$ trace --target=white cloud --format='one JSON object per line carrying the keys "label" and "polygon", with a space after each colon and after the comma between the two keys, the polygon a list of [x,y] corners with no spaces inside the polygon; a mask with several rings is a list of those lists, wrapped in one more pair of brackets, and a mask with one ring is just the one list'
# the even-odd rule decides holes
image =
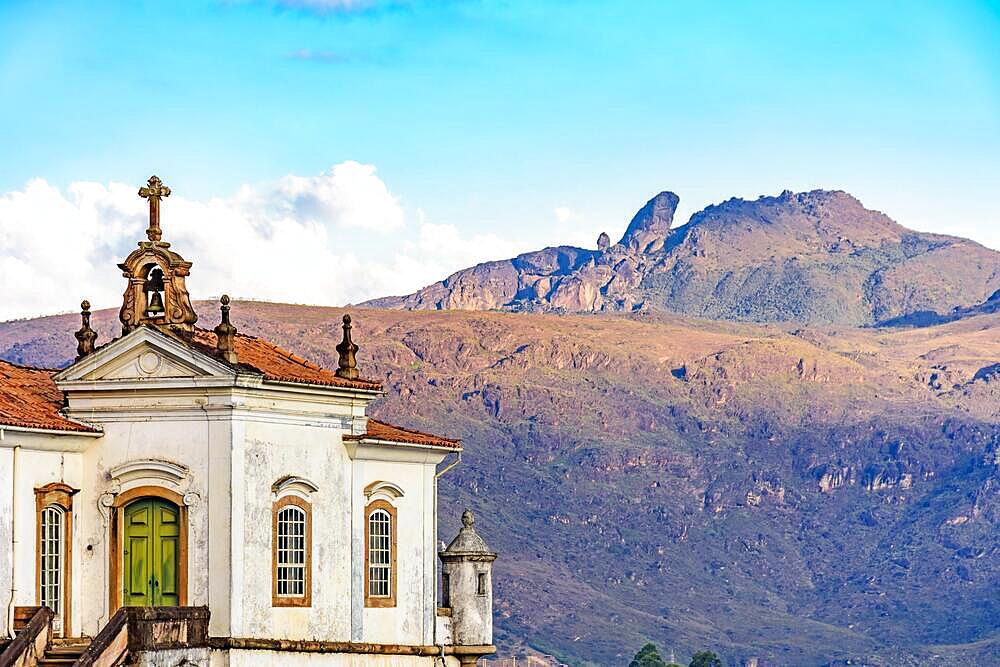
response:
{"label": "white cloud", "polygon": [[[403,243],[393,260],[393,269],[403,275],[412,276],[422,286],[441,280],[457,270],[485,261],[510,258],[525,250],[517,244],[492,234],[476,235],[470,238],[463,238],[457,228],[448,224],[433,224],[423,221],[422,211],[418,211],[419,233],[416,239]],[[392,292],[394,294],[405,294],[412,290]]]}
{"label": "white cloud", "polygon": [[[408,224],[403,207],[371,166],[347,161],[318,176],[290,175],[262,185],[244,185],[232,196],[201,201],[184,198],[177,190],[162,204],[163,239],[194,265],[187,284],[195,299],[228,292],[234,296],[298,303],[337,305],[392,294],[405,294],[474,263],[515,255],[514,245],[490,234],[466,238],[452,225],[427,223],[423,210],[418,210],[416,224]],[[124,284],[117,266],[144,236],[148,207],[131,185],[75,182],[64,192],[41,179],[34,179],[21,190],[0,195],[0,320],[73,310],[84,296],[97,307],[117,307]]]}
{"label": "white cloud", "polygon": [[557,207],[554,209],[554,213],[556,220],[560,223],[565,223],[569,221],[575,217],[573,211],[566,207]]}

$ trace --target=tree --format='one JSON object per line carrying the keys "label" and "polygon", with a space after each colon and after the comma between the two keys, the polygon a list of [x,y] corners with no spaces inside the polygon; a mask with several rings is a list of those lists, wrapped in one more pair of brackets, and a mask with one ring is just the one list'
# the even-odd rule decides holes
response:
{"label": "tree", "polygon": [[701,651],[694,654],[690,663],[689,662],[689,667],[723,667],[723,663],[716,653],[709,651]]}
{"label": "tree", "polygon": [[651,643],[647,643],[638,651],[632,661],[630,662],[629,667],[666,667],[665,663],[659,654],[656,646]]}

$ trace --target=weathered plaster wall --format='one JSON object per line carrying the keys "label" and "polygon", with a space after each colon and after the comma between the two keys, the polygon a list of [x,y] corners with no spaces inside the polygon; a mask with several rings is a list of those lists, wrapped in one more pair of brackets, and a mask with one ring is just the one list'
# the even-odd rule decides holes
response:
{"label": "weathered plaster wall", "polygon": [[191,648],[189,649],[179,649],[152,651],[146,651],[139,654],[138,659],[134,664],[140,667],[208,667],[211,663],[209,648]]}
{"label": "weathered plaster wall", "polygon": [[[443,564],[443,571],[450,575],[451,616],[451,629],[452,641],[459,645],[489,645],[493,643],[492,628],[492,563],[470,560],[456,562],[447,562]],[[478,595],[478,577],[481,573],[486,576],[486,595]]]}
{"label": "weathered plaster wall", "polygon": [[0,619],[0,638],[6,637],[7,609],[11,593],[12,555],[11,534],[13,513],[12,508],[12,469],[13,449],[5,446],[0,449]]}
{"label": "weathered plaster wall", "polygon": [[[360,507],[354,527],[354,538],[359,544],[364,545],[365,499],[364,488],[377,481],[388,481],[402,489],[404,496],[390,500],[397,511],[396,535],[397,539],[396,563],[397,573],[396,606],[389,608],[363,608],[361,642],[420,644],[433,644],[436,606],[433,477],[436,463],[442,458],[438,452],[426,459],[424,454],[383,448],[380,458],[396,457],[410,461],[378,460],[376,452],[360,452],[355,463],[355,501]],[[355,573],[362,579],[355,588],[362,592],[359,602],[363,606],[364,566],[362,545],[360,562],[356,562]]]}
{"label": "weathered plaster wall", "polygon": [[343,653],[309,653],[236,650],[211,652],[211,667],[257,667],[261,665],[281,665],[285,667],[459,667],[459,660],[452,656],[439,657],[423,656],[353,654]]}
{"label": "weathered plaster wall", "polygon": [[[86,476],[75,502],[86,510],[78,524],[84,555],[79,579],[88,583],[88,595],[81,599],[80,616],[84,621],[83,632],[94,636],[109,617],[108,592],[112,585],[121,586],[120,582],[109,582],[110,549],[109,529],[113,508],[102,506],[102,494],[116,495],[139,486],[157,486],[184,496],[188,519],[187,551],[188,605],[210,604],[209,555],[208,549],[210,488],[226,496],[227,486],[212,483],[212,475],[226,477],[227,466],[218,464],[219,455],[225,458],[229,443],[229,424],[223,415],[178,415],[175,407],[167,410],[138,395],[121,409],[142,406],[154,414],[153,418],[140,421],[126,421],[117,415],[103,414],[100,418],[106,434],[84,452]],[[111,477],[111,470],[123,464],[145,459],[161,459],[189,468],[187,478],[178,481],[143,476],[117,484]],[[193,398],[188,408],[195,411],[198,407]],[[227,523],[220,523],[215,529],[224,531]],[[210,466],[213,456],[216,460],[216,466]]]}
{"label": "weathered plaster wall", "polygon": [[[12,496],[14,446],[20,445],[17,467],[17,531],[16,562],[17,590],[15,605],[37,605],[36,566],[38,535],[35,489],[51,482],[62,482],[79,489],[82,482],[82,461],[79,453],[52,451],[66,442],[74,442],[72,437],[33,433],[23,433],[6,430],[0,454],[0,534],[3,569],[0,573],[0,602],[4,623],[10,597],[12,562],[11,538]],[[74,530],[73,542],[72,566],[75,572],[80,562],[78,531]],[[80,510],[74,497],[74,526],[79,519]],[[74,601],[80,600],[81,594],[75,584],[72,591]],[[79,620],[73,617],[73,627],[79,628]]]}
{"label": "weathered plaster wall", "polygon": [[[158,486],[183,496],[188,518],[187,547],[188,605],[210,605],[212,636],[251,637],[430,645],[435,641],[436,575],[434,472],[446,453],[422,447],[344,443],[342,435],[364,429],[364,413],[371,396],[297,386],[261,383],[253,378],[226,376],[229,371],[156,339],[160,334],[139,330],[71,368],[58,381],[69,398],[69,415],[103,426],[103,437],[34,436],[43,447],[67,451],[23,451],[18,496],[20,522],[18,604],[33,604],[36,554],[34,488],[51,481],[64,481],[80,491],[74,498],[73,632],[96,635],[109,618],[109,591],[122,585],[110,580],[112,505],[120,494],[140,486]],[[312,505],[312,604],[309,608],[272,607],[272,485],[287,474],[305,478],[319,488],[307,498]],[[364,567],[365,487],[379,480],[400,487],[403,496],[389,498],[396,508],[396,607],[364,608]],[[10,435],[0,446],[0,493],[0,599],[10,587]],[[141,473],[123,475],[116,467],[147,459],[165,460],[182,467],[164,475],[148,464]],[[330,656],[281,653],[280,662],[314,663]],[[433,659],[389,656],[384,665],[433,664]],[[374,664],[369,657],[344,655],[333,664]],[[117,350],[131,340],[139,345],[125,352]],[[237,662],[261,653],[234,654]],[[163,356],[153,365],[149,354]]]}
{"label": "weathered plaster wall", "polygon": [[[341,444],[341,430],[328,423],[278,423],[255,419],[245,421],[245,436],[237,458],[241,461],[243,482],[234,489],[234,514],[242,511],[240,541],[243,552],[243,565],[234,568],[234,610],[239,607],[239,623],[234,612],[233,636],[346,641],[350,640],[350,529],[350,462]],[[319,488],[307,498],[312,507],[311,607],[272,607],[272,515],[275,498],[272,488],[276,481],[289,475],[305,478]]]}
{"label": "weathered plaster wall", "polygon": [[233,592],[234,554],[232,550],[237,527],[234,523],[233,500],[239,486],[233,476],[233,455],[235,444],[242,441],[244,426],[243,421],[231,420],[219,427],[218,432],[213,438],[208,459],[208,483],[210,492],[203,506],[207,515],[207,524],[204,528],[207,535],[209,554],[208,569],[202,574],[204,581],[192,575],[191,580],[207,588],[210,610],[209,633],[216,636],[231,636],[231,620]]}

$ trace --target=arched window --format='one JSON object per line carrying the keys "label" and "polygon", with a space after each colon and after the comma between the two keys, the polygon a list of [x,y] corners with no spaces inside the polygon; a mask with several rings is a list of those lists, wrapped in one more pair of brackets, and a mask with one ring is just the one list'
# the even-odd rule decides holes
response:
{"label": "arched window", "polygon": [[311,602],[311,507],[306,501],[296,496],[285,496],[275,502],[273,513],[273,587],[272,606],[309,606]]}
{"label": "arched window", "polygon": [[76,490],[61,482],[55,482],[35,489],[38,536],[36,548],[36,576],[37,604],[51,608],[54,613],[53,631],[60,636],[70,632],[70,612],[72,576],[71,570],[72,558],[73,508],[72,498]]}
{"label": "arched window", "polygon": [[366,507],[365,538],[365,552],[366,574],[365,585],[367,607],[394,607],[396,602],[396,509],[385,500],[375,500]]}
{"label": "arched window", "polygon": [[392,519],[388,512],[381,508],[372,512],[369,516],[369,593],[370,597],[384,598],[389,597],[391,581],[391,562],[392,552],[391,537]]}
{"label": "arched window", "polygon": [[57,617],[63,615],[63,599],[65,552],[66,548],[65,529],[65,512],[60,506],[50,505],[41,510],[39,549],[40,570],[39,577],[39,601],[42,606],[49,607]]}

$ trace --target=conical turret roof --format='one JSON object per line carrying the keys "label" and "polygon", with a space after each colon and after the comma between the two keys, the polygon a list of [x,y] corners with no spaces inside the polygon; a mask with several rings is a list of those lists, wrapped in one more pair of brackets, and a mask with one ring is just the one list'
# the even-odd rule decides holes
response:
{"label": "conical turret roof", "polygon": [[496,556],[476,530],[474,526],[475,520],[472,512],[467,509],[463,512],[462,519],[463,525],[458,534],[441,554],[443,556]]}

